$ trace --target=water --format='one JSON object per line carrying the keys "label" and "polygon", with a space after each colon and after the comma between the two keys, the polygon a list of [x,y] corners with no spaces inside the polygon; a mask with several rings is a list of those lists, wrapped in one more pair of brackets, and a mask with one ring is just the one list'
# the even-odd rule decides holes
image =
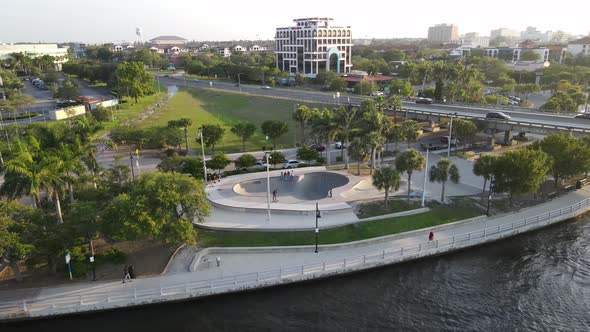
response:
{"label": "water", "polygon": [[0,326],[0,331],[163,331],[360,331],[440,331],[457,330],[482,331],[590,331],[590,215],[539,231],[489,245],[452,254],[335,278],[246,293],[227,295],[189,302],[153,306]]}

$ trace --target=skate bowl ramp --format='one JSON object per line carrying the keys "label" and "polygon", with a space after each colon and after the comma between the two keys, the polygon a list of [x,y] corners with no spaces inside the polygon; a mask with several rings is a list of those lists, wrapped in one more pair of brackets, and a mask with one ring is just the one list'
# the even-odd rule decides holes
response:
{"label": "skate bowl ramp", "polygon": [[[349,183],[349,178],[340,174],[328,172],[314,172],[293,176],[293,180],[283,180],[279,177],[270,177],[270,192],[277,190],[277,196],[280,201],[280,197],[290,196],[300,200],[317,200],[328,197],[330,190],[343,186]],[[267,178],[248,181],[236,184],[233,188],[234,192],[240,195],[259,197],[266,197],[267,189]]]}

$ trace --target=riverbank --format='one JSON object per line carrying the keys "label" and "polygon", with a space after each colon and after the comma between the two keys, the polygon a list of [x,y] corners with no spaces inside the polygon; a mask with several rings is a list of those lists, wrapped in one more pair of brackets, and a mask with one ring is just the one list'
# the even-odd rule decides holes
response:
{"label": "riverbank", "polygon": [[[462,221],[429,229],[400,234],[390,237],[320,247],[316,255],[312,246],[281,248],[211,248],[193,259],[193,272],[170,274],[158,277],[137,279],[132,283],[123,284],[119,282],[87,284],[57,288],[38,289],[27,295],[16,292],[0,292],[0,318],[7,320],[42,317],[55,315],[103,310],[161,302],[182,300],[224,293],[229,293],[333,276],[450,252],[502,239],[578,216],[590,209],[590,189],[584,188],[531,208],[491,218],[480,218],[470,221]],[[435,241],[428,241],[427,236],[431,229],[435,234]],[[220,256],[220,267],[215,261]]]}

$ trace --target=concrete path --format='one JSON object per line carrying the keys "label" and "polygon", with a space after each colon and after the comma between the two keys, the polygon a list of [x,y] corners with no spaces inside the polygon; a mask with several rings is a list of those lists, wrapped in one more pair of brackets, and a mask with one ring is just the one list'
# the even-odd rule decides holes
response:
{"label": "concrete path", "polygon": [[[25,289],[0,292],[0,314],[2,314],[2,308],[7,306],[6,302],[48,298],[58,299],[67,296],[92,295],[98,292],[108,292],[116,297],[117,294],[127,294],[131,291],[142,292],[151,292],[164,286],[172,284],[208,280],[213,278],[240,275],[259,272],[288,267],[294,267],[305,264],[328,262],[339,259],[378,252],[385,250],[411,246],[426,242],[429,230],[401,234],[394,240],[385,242],[365,244],[338,249],[330,249],[320,246],[320,252],[315,254],[312,246],[306,247],[305,251],[284,249],[272,251],[264,248],[238,252],[217,253],[206,262],[201,259],[194,272],[182,272],[182,265],[187,264],[191,253],[183,253],[179,258],[179,264],[172,264],[173,268],[166,275],[137,279],[130,283],[124,283],[120,281],[108,282],[82,283],[69,286],[39,288],[35,289]],[[435,240],[456,236],[532,217],[575,204],[590,196],[590,188],[585,188],[569,193],[553,200],[518,212],[469,222],[431,228],[435,234]],[[220,258],[221,264],[218,268],[215,263],[216,256]]]}

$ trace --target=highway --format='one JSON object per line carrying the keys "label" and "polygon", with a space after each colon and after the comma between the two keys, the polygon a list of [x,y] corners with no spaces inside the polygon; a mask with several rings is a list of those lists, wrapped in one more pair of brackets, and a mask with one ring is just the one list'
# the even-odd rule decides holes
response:
{"label": "highway", "polygon": [[[182,77],[168,77],[160,76],[159,80],[161,84],[204,88],[210,88],[234,92],[239,92],[253,95],[284,98],[298,101],[317,102],[336,105],[359,104],[364,100],[372,98],[357,95],[341,94],[340,98],[335,99],[333,93],[297,89],[293,88],[278,88],[276,87],[265,89],[257,85],[242,84],[239,88],[236,83],[222,82],[213,81],[212,83],[204,80],[185,79]],[[417,104],[413,102],[404,102],[404,108],[415,110],[437,113],[456,113],[459,115],[484,119],[487,112],[500,111],[512,117],[511,121],[526,123],[549,125],[556,125],[566,127],[585,129],[590,129],[590,120],[580,119],[574,119],[572,115],[547,114],[536,111],[515,108],[513,109],[500,109],[478,106],[447,105],[439,104]]]}

